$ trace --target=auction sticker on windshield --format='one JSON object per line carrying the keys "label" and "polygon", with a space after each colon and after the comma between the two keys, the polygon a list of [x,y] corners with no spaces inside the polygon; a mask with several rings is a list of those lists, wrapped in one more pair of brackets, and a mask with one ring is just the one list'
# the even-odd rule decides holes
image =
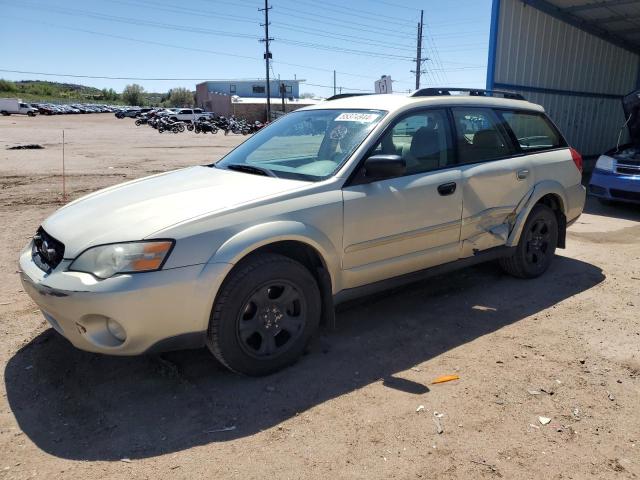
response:
{"label": "auction sticker on windshield", "polygon": [[341,113],[334,121],[338,122],[339,121],[344,121],[361,122],[368,123],[372,122],[378,118],[380,114],[374,113],[355,113]]}

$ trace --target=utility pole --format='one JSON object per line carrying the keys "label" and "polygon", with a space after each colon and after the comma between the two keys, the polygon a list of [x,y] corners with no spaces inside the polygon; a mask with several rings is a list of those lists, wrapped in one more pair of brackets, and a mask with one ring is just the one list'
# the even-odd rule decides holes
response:
{"label": "utility pole", "polygon": [[283,114],[286,113],[285,102],[286,85],[283,81],[280,85],[280,89],[282,102],[282,110]]}
{"label": "utility pole", "polygon": [[333,74],[333,94],[335,97],[336,93],[336,72],[334,69]]}
{"label": "utility pole", "polygon": [[269,44],[274,39],[269,37],[269,11],[272,7],[268,6],[268,0],[264,0],[264,9],[259,9],[259,11],[264,11],[265,19],[265,23],[260,25],[265,27],[265,37],[259,41],[266,43],[265,44],[265,51],[264,55],[266,71],[266,80],[267,112],[267,121],[271,121],[270,83],[270,60],[273,54],[270,53]]}
{"label": "utility pole", "polygon": [[422,50],[423,28],[423,15],[425,11],[421,10],[420,22],[418,23],[417,34],[417,44],[416,65],[416,69],[411,71],[411,73],[415,73],[416,79],[416,90],[420,88],[420,82],[421,74],[425,72],[422,69]]}

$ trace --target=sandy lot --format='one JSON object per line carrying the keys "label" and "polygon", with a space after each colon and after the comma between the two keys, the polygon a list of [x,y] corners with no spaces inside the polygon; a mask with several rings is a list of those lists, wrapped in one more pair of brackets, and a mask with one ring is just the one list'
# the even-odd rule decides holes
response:
{"label": "sandy lot", "polygon": [[[262,379],[243,378],[225,371],[205,349],[134,358],[113,358],[79,351],[50,329],[22,289],[16,271],[18,253],[43,219],[61,204],[61,130],[65,129],[69,198],[135,177],[194,164],[212,162],[243,139],[236,136],[181,134],[162,134],[106,114],[28,118],[0,117],[0,294],[2,397],[0,401],[0,478],[186,478],[319,478],[395,478],[624,479],[640,477],[640,209],[588,203],[587,211],[570,230],[567,244],[545,277],[525,282],[504,276],[495,265],[489,264],[430,280],[340,309],[336,330],[325,331],[299,363],[281,373]],[[431,386],[435,376],[456,373],[460,381]],[[6,150],[10,145],[40,143],[44,150]],[[539,422],[540,415],[552,419],[547,426]],[[443,429],[438,435],[434,412]]]}

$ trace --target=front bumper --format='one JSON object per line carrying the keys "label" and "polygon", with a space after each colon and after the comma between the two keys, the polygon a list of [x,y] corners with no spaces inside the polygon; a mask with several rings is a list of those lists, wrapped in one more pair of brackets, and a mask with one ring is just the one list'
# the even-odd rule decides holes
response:
{"label": "front bumper", "polygon": [[[153,272],[115,276],[105,280],[98,280],[88,273],[67,271],[70,261],[63,261],[53,272],[46,274],[32,261],[30,245],[22,253],[20,259],[21,278],[24,289],[38,306],[51,326],[78,348],[89,351],[117,355],[134,355],[152,351],[158,351],[203,346],[210,314],[217,291],[232,265],[221,263],[188,266]],[[126,339],[120,342],[107,328],[108,318],[114,320],[126,331]]]}
{"label": "front bumper", "polygon": [[590,180],[588,192],[592,196],[608,200],[640,204],[640,176],[625,175],[599,170],[594,170]]}

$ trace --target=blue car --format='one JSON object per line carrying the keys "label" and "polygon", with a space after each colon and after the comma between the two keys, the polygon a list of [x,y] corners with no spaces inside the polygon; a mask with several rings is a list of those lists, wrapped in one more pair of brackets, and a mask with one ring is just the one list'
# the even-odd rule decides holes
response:
{"label": "blue car", "polygon": [[640,90],[624,97],[623,103],[626,119],[625,124],[629,131],[631,143],[619,146],[606,152],[597,160],[590,182],[588,191],[590,195],[598,198],[602,203],[623,202],[640,204]]}

